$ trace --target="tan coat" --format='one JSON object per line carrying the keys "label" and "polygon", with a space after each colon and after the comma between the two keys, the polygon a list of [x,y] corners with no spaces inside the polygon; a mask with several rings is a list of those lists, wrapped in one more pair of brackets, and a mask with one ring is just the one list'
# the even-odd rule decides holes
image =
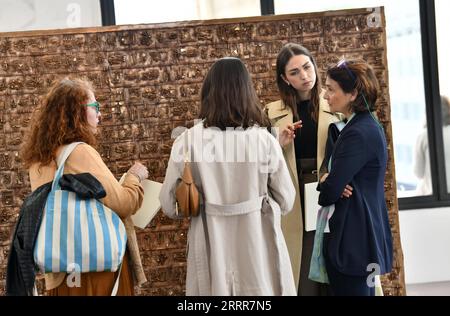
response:
{"label": "tan coat", "polygon": [[[302,253],[302,242],[304,227],[301,212],[300,194],[296,163],[294,141],[283,148],[283,154],[287,163],[291,177],[296,189],[296,196],[293,210],[286,216],[282,217],[282,228],[286,241],[290,256],[295,279],[298,286]],[[317,151],[317,170],[319,170],[324,158],[329,124],[338,121],[337,117],[330,113],[329,107],[326,101],[321,97],[320,102],[320,107],[318,120]],[[293,111],[280,100],[271,103],[266,106],[268,114],[273,126],[277,127],[281,130],[289,124],[293,124]]]}
{"label": "tan coat", "polygon": [[[124,221],[127,234],[127,247],[130,257],[129,263],[133,272],[134,281],[135,285],[142,285],[146,280],[141,261],[134,226],[130,217],[139,208],[142,203],[143,197],[143,189],[135,175],[127,174],[122,186],[117,180],[105,164],[97,151],[87,144],[80,144],[73,151],[66,161],[64,169],[64,174],[70,173],[75,174],[86,172],[90,173],[100,181],[104,188],[107,194],[102,202],[117,213]],[[38,170],[37,164],[31,166],[29,172],[31,187],[32,191],[44,184],[53,181],[54,176],[56,169],[56,163],[52,162],[50,165],[42,167]],[[48,290],[58,287],[64,279],[66,273],[51,273],[45,274],[46,288]],[[57,155],[61,153],[62,145],[57,151]]]}
{"label": "tan coat", "polygon": [[[188,249],[186,287],[186,295],[252,295],[297,295],[288,252],[281,228],[281,215],[291,211],[294,202],[295,191],[278,141],[263,128],[254,128],[243,131],[222,131],[212,128],[203,128],[203,124],[197,124],[174,142],[163,186],[160,195],[162,209],[167,216],[177,218],[175,199],[175,190],[183,172],[184,162],[178,158],[183,154],[184,135],[189,135],[189,139],[193,138],[192,150],[193,154],[192,169],[194,181],[205,200],[202,204],[201,215],[191,219],[188,236]],[[240,155],[241,159],[236,159],[236,155]],[[246,157],[257,157],[251,160]]]}

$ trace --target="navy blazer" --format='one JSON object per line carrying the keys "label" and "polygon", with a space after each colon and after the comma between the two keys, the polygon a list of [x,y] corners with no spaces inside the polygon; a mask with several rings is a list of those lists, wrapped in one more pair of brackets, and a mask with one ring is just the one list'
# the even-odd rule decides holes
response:
{"label": "navy blazer", "polygon": [[[374,270],[367,271],[369,263],[375,263],[379,265],[381,274],[391,272],[393,255],[392,238],[384,192],[384,182],[387,163],[387,145],[384,133],[376,121],[371,116],[369,112],[356,114],[343,129],[336,142],[332,154],[331,170],[328,177],[320,186],[319,204],[323,206],[335,204],[335,211],[329,222],[330,232],[324,235],[324,253],[336,269],[343,274],[358,276],[366,276]],[[353,187],[353,195],[349,198],[340,198],[347,183]]]}

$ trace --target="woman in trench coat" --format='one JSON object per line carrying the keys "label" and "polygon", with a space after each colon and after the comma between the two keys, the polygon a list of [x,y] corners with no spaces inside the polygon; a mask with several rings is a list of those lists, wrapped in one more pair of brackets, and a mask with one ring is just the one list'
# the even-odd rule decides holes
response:
{"label": "woman in trench coat", "polygon": [[218,60],[209,71],[202,86],[200,117],[202,121],[178,137],[174,142],[160,197],[162,208],[167,217],[178,218],[175,191],[183,173],[185,153],[190,158],[194,181],[201,195],[201,210],[199,216],[191,218],[188,236],[188,248],[186,290],[186,295],[296,295],[295,285],[286,244],[281,229],[281,216],[292,209],[295,197],[295,190],[278,141],[267,130],[268,120],[260,106],[248,72],[241,60],[229,57]]}

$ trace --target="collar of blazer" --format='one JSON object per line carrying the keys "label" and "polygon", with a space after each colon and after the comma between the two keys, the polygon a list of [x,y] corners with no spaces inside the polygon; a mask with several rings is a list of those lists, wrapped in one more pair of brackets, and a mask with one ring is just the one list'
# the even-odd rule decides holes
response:
{"label": "collar of blazer", "polygon": [[332,151],[334,156],[334,152],[335,150],[341,142],[341,139],[343,138],[340,137],[342,134],[350,129],[350,127],[360,120],[363,119],[369,115],[371,115],[367,112],[363,112],[365,113],[357,113],[344,127],[340,132],[339,136],[336,141],[336,142]]}
{"label": "collar of blazer", "polygon": [[360,113],[356,113],[352,119],[346,123],[345,127],[342,129],[341,134],[342,132],[342,131],[346,130],[351,126],[357,122],[363,119],[365,119],[370,116],[370,113],[368,112],[362,112]]}
{"label": "collar of blazer", "polygon": [[[292,111],[290,107],[286,106],[282,100],[281,100],[270,103],[266,107],[266,109],[268,116],[274,126],[279,120],[284,118],[289,115],[292,115]],[[320,100],[320,111],[327,114],[335,117],[339,120],[343,120],[345,118],[343,114],[339,113],[332,113],[325,99],[323,99],[322,94]]]}

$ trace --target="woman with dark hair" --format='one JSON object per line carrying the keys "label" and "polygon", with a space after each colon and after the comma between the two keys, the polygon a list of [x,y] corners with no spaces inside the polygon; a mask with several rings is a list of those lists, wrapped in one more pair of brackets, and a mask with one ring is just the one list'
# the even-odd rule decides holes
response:
{"label": "woman with dark hair", "polygon": [[[374,276],[391,272],[393,252],[391,232],[384,192],[384,182],[387,163],[387,145],[383,128],[372,113],[376,110],[379,85],[373,70],[366,62],[359,60],[343,60],[327,70],[325,98],[329,105],[331,111],[343,113],[347,120],[334,146],[329,162],[329,173],[324,174],[320,181],[319,205],[329,208],[329,233],[324,234],[322,250],[331,291],[335,295],[352,295],[373,296],[375,292]],[[348,198],[341,198],[342,191],[348,184],[353,188],[352,195]]]}
{"label": "woman with dark hair", "polygon": [[[338,121],[338,118],[331,113],[323,97],[316,61],[306,48],[298,44],[288,43],[281,50],[278,55],[276,65],[276,78],[281,100],[267,104],[266,109],[273,126],[280,128],[279,139],[283,149],[284,156],[289,168],[291,177],[296,189],[296,196],[293,210],[282,219],[282,228],[288,247],[299,295],[314,296],[328,295],[327,286],[310,280],[308,276],[315,231],[305,231],[305,199],[304,192],[305,184],[317,182],[324,169],[322,165],[324,161],[328,129],[331,123]],[[347,190],[343,193],[347,196],[351,194],[351,190]]]}
{"label": "woman with dark hair", "polygon": [[200,122],[177,138],[174,143],[160,196],[161,204],[165,214],[172,218],[178,218],[175,191],[183,173],[185,156],[189,158],[195,184],[201,196],[200,216],[191,218],[188,236],[188,250],[186,284],[186,295],[295,295],[296,291],[287,249],[280,225],[280,217],[291,210],[294,201],[295,191],[278,142],[267,130],[268,121],[260,106],[248,71],[240,59],[227,57],[214,62],[205,79],[201,92]]}
{"label": "woman with dark hair", "polygon": [[[127,249],[124,256],[121,270],[117,295],[133,295],[135,281],[139,286],[146,281],[141,261],[133,224],[130,217],[141,206],[143,198],[143,189],[140,182],[148,176],[147,168],[141,164],[137,162],[129,169],[121,185],[108,168],[95,148],[96,142],[97,127],[101,116],[100,105],[96,100],[93,87],[87,80],[65,78],[55,82],[39,107],[35,110],[29,134],[25,139],[21,154],[25,167],[29,169],[30,182],[32,191],[53,180],[57,167],[57,160],[59,156],[68,145],[75,142],[84,142],[77,145],[64,164],[64,174],[74,174],[89,173],[100,182],[106,193],[106,197],[101,199],[102,203],[118,214],[124,220],[127,236]],[[79,284],[72,286],[73,280],[69,279],[70,275],[64,272],[45,274],[45,288],[49,296],[96,295],[111,295],[118,273],[105,271],[81,273]]]}

